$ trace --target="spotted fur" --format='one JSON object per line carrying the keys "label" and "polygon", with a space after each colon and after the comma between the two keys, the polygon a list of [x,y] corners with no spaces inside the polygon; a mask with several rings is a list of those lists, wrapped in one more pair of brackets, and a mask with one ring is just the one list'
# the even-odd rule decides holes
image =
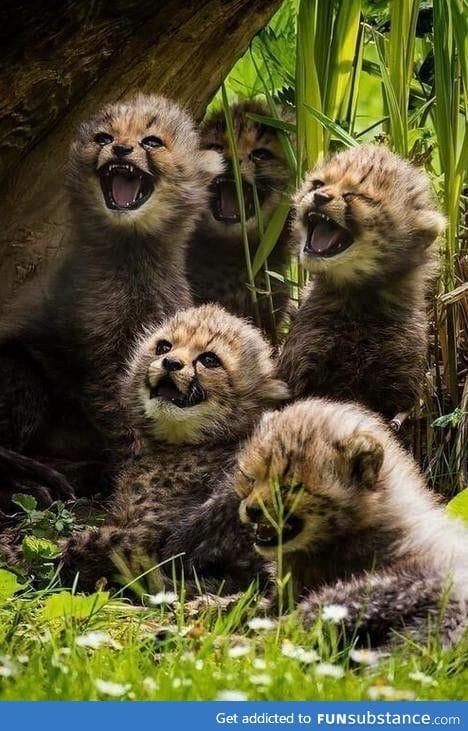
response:
{"label": "spotted fur", "polygon": [[[121,473],[106,525],[98,530],[77,534],[65,547],[63,558],[69,574],[80,572],[79,587],[91,588],[102,575],[110,580],[116,573],[115,554],[125,561],[131,573],[138,573],[138,563],[143,555],[150,566],[182,553],[184,557],[175,561],[176,568],[184,570],[186,591],[195,592],[197,577],[205,590],[230,592],[247,587],[263,569],[263,562],[254,551],[251,528],[241,525],[238,516],[238,501],[232,488],[232,475],[239,443],[247,437],[263,411],[287,398],[286,386],[274,378],[270,348],[255,328],[215,305],[206,305],[178,313],[142,340],[137,347],[124,381],[125,398],[143,441],[144,456],[128,465]],[[168,356],[184,366],[170,374],[180,393],[189,393],[195,383],[205,399],[195,405],[182,408],[163,398],[154,396],[153,390],[167,376]],[[219,358],[219,365],[205,368],[201,355],[208,352]],[[166,579],[173,574],[169,563],[163,571]],[[165,352],[158,355],[158,346],[166,342]]]}
{"label": "spotted fur", "polygon": [[[348,637],[357,637],[360,642],[376,645],[389,642],[395,632],[404,632],[423,642],[431,629],[440,629],[442,642],[448,646],[460,637],[467,622],[468,596],[468,532],[462,523],[447,516],[428,489],[414,461],[403,449],[380,418],[357,405],[310,398],[292,405],[280,412],[265,415],[239,457],[239,467],[235,480],[236,489],[241,499],[241,517],[245,523],[258,522],[256,548],[264,557],[276,562],[278,555],[276,532],[269,523],[278,520],[283,510],[283,574],[291,573],[294,598],[305,623],[309,624],[319,617],[324,604],[340,604],[348,609],[344,624]],[[268,530],[273,537],[271,546],[264,543]],[[296,525],[296,533],[288,538],[288,526]]]}
{"label": "spotted fur", "polygon": [[[279,376],[288,382],[295,398],[310,396],[330,396],[345,400],[355,400],[390,418],[411,408],[421,391],[427,366],[428,323],[426,314],[427,296],[434,273],[435,242],[445,223],[431,198],[427,176],[383,147],[364,144],[336,155],[308,175],[294,199],[294,235],[303,266],[311,273],[312,279],[284,346],[278,365]],[[325,214],[351,233],[355,243],[331,258],[312,256],[305,251],[308,214],[317,211]],[[316,194],[328,196],[329,201],[318,206]]]}
{"label": "spotted fur", "polygon": [[[188,249],[187,269],[194,300],[198,304],[211,301],[219,302],[235,315],[252,318],[253,314],[240,224],[226,223],[216,220],[211,209],[202,217]],[[241,171],[244,180],[254,183],[264,197],[261,207],[264,227],[282,198],[290,178],[290,174],[279,139],[273,128],[250,119],[247,115],[253,113],[265,116],[271,116],[267,106],[259,101],[246,101],[232,106],[231,111]],[[229,168],[231,155],[224,112],[220,110],[210,115],[203,124],[201,130],[202,148],[214,149],[221,153]],[[287,225],[268,260],[270,269],[284,275],[289,257],[289,226]],[[272,277],[271,281],[276,328],[284,320],[288,307],[288,287]],[[265,296],[266,286],[265,280],[260,275],[257,279],[258,294],[262,323],[267,332],[271,334],[273,327]],[[254,215],[247,222],[249,243],[252,260],[259,241],[256,219]],[[258,149],[267,150],[272,158],[256,160],[252,153]]]}
{"label": "spotted fur", "polygon": [[[129,354],[139,326],[157,322],[192,302],[185,273],[185,245],[208,199],[208,185],[220,168],[220,155],[200,149],[198,134],[190,117],[177,104],[162,97],[137,95],[130,100],[109,106],[80,127],[71,147],[67,181],[69,194],[70,228],[63,256],[53,272],[20,301],[0,328],[0,445],[45,460],[108,461],[109,449],[124,436],[124,417],[117,398],[118,377]],[[106,206],[98,173],[112,157],[115,142],[134,148],[125,159],[154,176],[154,194],[137,210],[111,210]],[[163,143],[158,149],[144,148],[140,141],[149,135],[157,135]],[[96,134],[112,135],[114,143],[102,145],[96,141]],[[92,491],[102,489],[101,474],[86,489]]]}

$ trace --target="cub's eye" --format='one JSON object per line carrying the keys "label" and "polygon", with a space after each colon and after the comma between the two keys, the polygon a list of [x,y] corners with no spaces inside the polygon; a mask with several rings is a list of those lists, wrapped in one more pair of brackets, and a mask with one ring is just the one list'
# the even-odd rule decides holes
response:
{"label": "cub's eye", "polygon": [[319,188],[324,186],[324,182],[322,180],[318,179],[315,179],[311,181],[310,188],[311,190],[315,190]]}
{"label": "cub's eye", "polygon": [[164,143],[162,139],[156,136],[151,135],[142,139],[140,144],[144,147],[152,148],[156,148],[165,147]]}
{"label": "cub's eye", "polygon": [[222,365],[220,360],[217,355],[213,352],[205,352],[200,355],[197,360],[205,367],[211,369],[219,367]]}
{"label": "cub's eye", "polygon": [[351,192],[343,194],[342,198],[348,203],[354,199],[359,199],[372,206],[378,206],[378,201],[363,194],[355,192]]}
{"label": "cub's eye", "polygon": [[164,354],[168,352],[172,349],[172,345],[169,341],[165,340],[160,340],[156,345],[155,351],[156,355],[160,355]]}
{"label": "cub's eye", "polygon": [[218,143],[210,143],[203,146],[203,149],[208,150],[213,150],[217,152],[222,153],[224,152],[224,146]]}
{"label": "cub's eye", "polygon": [[112,143],[114,139],[113,136],[107,133],[103,132],[98,132],[94,137],[94,141],[98,144],[102,146],[108,145],[108,144]]}
{"label": "cub's eye", "polygon": [[259,148],[253,150],[250,157],[253,161],[258,161],[274,159],[275,157],[274,153],[269,150],[265,148]]}
{"label": "cub's eye", "polygon": [[238,467],[239,471],[243,477],[250,485],[254,485],[256,481],[255,477],[253,477],[245,472],[241,466],[239,465]]}

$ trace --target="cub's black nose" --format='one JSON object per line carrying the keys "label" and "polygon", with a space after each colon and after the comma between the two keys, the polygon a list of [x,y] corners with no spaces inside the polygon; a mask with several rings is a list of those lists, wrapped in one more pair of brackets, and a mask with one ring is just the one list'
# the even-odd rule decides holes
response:
{"label": "cub's black nose", "polygon": [[162,364],[164,369],[169,372],[181,370],[184,366],[183,362],[176,358],[167,357],[163,359]]}
{"label": "cub's black nose", "polygon": [[262,508],[258,506],[254,506],[250,505],[251,506],[246,506],[245,512],[249,519],[253,522],[259,522],[263,516],[263,512]]}
{"label": "cub's black nose", "polygon": [[129,154],[133,151],[133,147],[121,144],[117,144],[113,146],[112,150],[115,155],[120,158],[125,156]]}
{"label": "cub's black nose", "polygon": [[331,201],[333,197],[333,196],[323,192],[317,191],[314,194],[314,201],[315,205],[319,207]]}

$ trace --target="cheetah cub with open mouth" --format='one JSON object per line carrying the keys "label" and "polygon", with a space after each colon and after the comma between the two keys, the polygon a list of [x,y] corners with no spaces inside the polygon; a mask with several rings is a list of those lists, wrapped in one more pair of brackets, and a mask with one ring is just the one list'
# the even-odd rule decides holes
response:
{"label": "cheetah cub with open mouth", "polygon": [[[263,412],[287,398],[287,386],[274,377],[270,348],[257,329],[216,305],[206,305],[179,312],[155,331],[142,338],[129,365],[123,388],[125,398],[143,442],[143,455],[122,470],[106,524],[97,530],[86,531],[71,538],[64,548],[63,557],[68,576],[79,572],[78,588],[92,588],[100,577],[110,580],[124,561],[129,575],[141,574],[141,558],[148,567],[165,561],[166,576],[172,577],[172,557],[183,555],[174,562],[176,571],[182,567],[186,592],[196,591],[197,582],[206,590],[232,593],[246,588],[263,569],[264,563],[253,549],[253,532],[250,526],[241,526],[238,515],[238,501],[230,501],[224,510],[223,495],[234,495],[232,477],[239,445],[251,432]],[[215,541],[213,536],[218,528],[230,523],[238,528],[228,536]],[[209,510],[211,498],[220,509]]]}
{"label": "cheetah cub with open mouth", "polygon": [[431,628],[439,628],[442,642],[448,646],[460,637],[467,622],[468,594],[468,531],[462,523],[447,516],[427,488],[416,465],[380,418],[357,405],[312,399],[294,404],[279,412],[265,415],[240,456],[235,489],[242,499],[240,513],[243,523],[255,526],[255,546],[261,556],[275,562],[281,550],[284,575],[291,573],[294,599],[306,624],[312,623],[326,605],[341,605],[346,634],[364,644],[386,644],[395,632],[405,632],[418,641],[425,641]]}
{"label": "cheetah cub with open mouth", "polygon": [[327,396],[344,400],[357,401],[388,418],[411,409],[421,391],[427,365],[428,329],[426,302],[430,281],[435,271],[435,240],[444,228],[444,219],[434,205],[426,175],[382,146],[361,145],[335,155],[308,176],[295,197],[295,217],[293,231],[302,265],[312,276],[311,285],[293,323],[279,360],[278,375],[290,385],[294,397]]}

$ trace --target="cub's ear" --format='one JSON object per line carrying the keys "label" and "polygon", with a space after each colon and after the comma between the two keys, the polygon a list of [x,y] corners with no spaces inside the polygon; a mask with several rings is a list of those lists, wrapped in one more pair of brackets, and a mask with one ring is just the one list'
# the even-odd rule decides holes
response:
{"label": "cub's ear", "polygon": [[441,235],[447,226],[447,222],[444,216],[439,212],[435,210],[426,210],[421,218],[424,224],[417,228],[413,235],[416,240],[420,243],[423,248],[426,248],[433,244],[440,234]]}
{"label": "cub's ear", "polygon": [[271,378],[263,383],[260,389],[260,397],[266,401],[273,404],[277,402],[284,401],[290,398],[290,394],[289,389],[286,383],[278,379]]}
{"label": "cub's ear", "polygon": [[338,449],[342,456],[345,470],[355,484],[360,487],[371,490],[376,488],[379,473],[383,463],[384,455],[384,450],[382,444],[377,440],[375,436],[369,433],[361,433],[352,436],[342,441],[337,444]]}
{"label": "cub's ear", "polygon": [[218,175],[219,175],[225,170],[225,164],[223,156],[215,150],[211,150],[200,150],[198,154],[199,170],[204,182],[208,184]]}

